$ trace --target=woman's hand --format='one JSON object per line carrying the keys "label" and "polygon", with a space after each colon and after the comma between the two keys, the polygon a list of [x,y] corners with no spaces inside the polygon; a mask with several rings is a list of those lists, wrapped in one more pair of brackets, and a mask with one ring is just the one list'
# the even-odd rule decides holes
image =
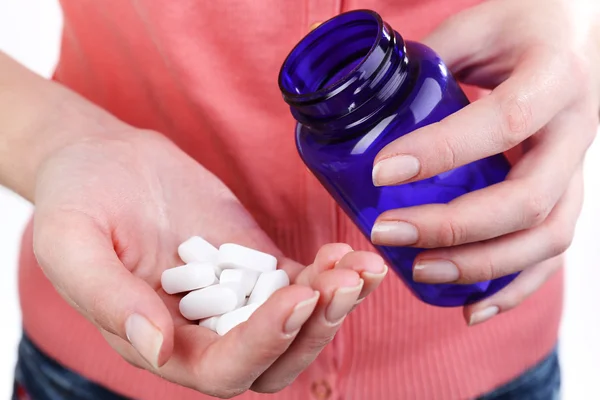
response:
{"label": "woman's hand", "polygon": [[[134,129],[58,83],[42,79],[0,52],[0,182],[35,204],[34,227],[34,251],[42,269],[59,293],[75,308],[98,328],[113,348],[132,364],[179,384],[219,397],[231,397],[248,389],[270,393],[282,389],[310,364],[333,337],[347,314],[382,281],[387,271],[382,259],[373,253],[354,252],[345,244],[326,245],[318,253],[313,264],[307,267],[285,258],[223,183],[160,134]],[[177,246],[191,235],[199,235],[216,245],[233,242],[273,254],[279,258],[279,266],[289,274],[292,284],[274,294],[249,320],[222,337],[183,318],[178,311],[179,296],[167,296],[161,288],[160,279],[163,270],[182,264],[177,255]]]}
{"label": "woman's hand", "polygon": [[[436,124],[422,128],[395,141],[382,150],[376,159],[375,184],[398,184],[427,178],[488,156],[509,151],[516,161],[505,182],[463,196],[448,204],[436,204],[389,211],[381,215],[377,221],[396,221],[398,229],[372,238],[376,244],[412,246],[437,249],[425,251],[415,260],[413,275],[416,281],[432,283],[469,283],[493,279],[519,271],[523,271],[508,287],[487,299],[465,308],[465,318],[472,324],[481,322],[498,313],[513,308],[541,286],[562,265],[558,257],[569,247],[582,203],[582,162],[597,130],[600,92],[600,17],[595,2],[582,0],[492,0],[453,16],[424,41],[440,54],[460,81],[494,90],[490,94]],[[389,159],[400,155],[414,157],[420,167],[416,175],[396,170]],[[418,239],[404,235],[406,223],[418,230]]]}
{"label": "woman's hand", "polygon": [[[214,396],[231,397],[248,389],[270,392],[282,389],[313,361],[320,351],[333,337],[346,315],[383,280],[386,269],[380,256],[365,252],[354,252],[345,244],[326,245],[319,251],[313,264],[305,268],[283,256],[228,189],[215,177],[161,135],[119,126],[120,131],[63,146],[48,156],[40,165],[35,186],[34,250],[44,272],[64,298],[97,327],[112,346],[129,362],[174,382]],[[289,273],[293,284],[275,293],[249,320],[222,337],[183,318],[178,311],[179,296],[168,296],[161,290],[160,277],[165,269],[181,264],[176,252],[178,244],[193,235],[199,235],[216,245],[226,242],[238,243],[279,256],[279,265]]]}

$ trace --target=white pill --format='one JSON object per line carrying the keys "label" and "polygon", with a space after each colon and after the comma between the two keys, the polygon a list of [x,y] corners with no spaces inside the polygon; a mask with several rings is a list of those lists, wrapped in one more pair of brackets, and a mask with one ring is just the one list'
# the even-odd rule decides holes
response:
{"label": "white pill", "polygon": [[216,327],[216,332],[222,336],[238,325],[248,320],[253,313],[258,309],[259,305],[257,304],[253,304],[251,305],[247,305],[223,315],[218,319]]}
{"label": "white pill", "polygon": [[289,278],[286,272],[281,270],[282,269],[264,273],[260,275],[248,300],[247,304],[262,304],[274,293],[281,288],[289,285]]}
{"label": "white pill", "polygon": [[204,319],[199,322],[199,326],[207,328],[215,332],[216,332],[217,326],[218,321],[220,317],[218,316],[208,318]]}
{"label": "white pill", "polygon": [[165,270],[162,274],[161,279],[161,284],[164,291],[169,294],[175,294],[194,290],[206,287],[217,283],[217,278],[214,271],[214,266],[209,263],[191,263],[186,265]]}
{"label": "white pill", "polygon": [[179,308],[181,313],[187,320],[197,320],[219,315],[232,311],[245,303],[245,296],[241,286],[232,284],[218,284],[194,291],[189,293],[180,300]]}
{"label": "white pill", "polygon": [[213,267],[214,267],[214,271],[216,276],[218,277],[216,278],[220,278],[221,272],[222,274],[222,269],[215,264]]}
{"label": "white pill", "polygon": [[216,265],[218,260],[218,249],[199,236],[193,236],[178,246],[178,251],[179,257],[187,264],[195,262],[197,263],[210,262]]}
{"label": "white pill", "polygon": [[260,274],[260,272],[252,270],[244,269],[227,269],[222,271],[220,278],[220,283],[235,283],[241,285],[245,292],[246,297],[250,295],[253,289]]}
{"label": "white pill", "polygon": [[235,244],[228,243],[220,246],[218,254],[218,267],[222,269],[249,269],[261,272],[267,272],[275,270],[277,266],[277,260],[274,256],[259,251]]}
{"label": "white pill", "polygon": [[227,283],[222,284],[226,286],[231,286],[233,290],[237,293],[238,297],[238,301],[235,308],[239,308],[244,306],[247,305],[247,297],[246,297],[244,288],[239,284],[231,282]]}

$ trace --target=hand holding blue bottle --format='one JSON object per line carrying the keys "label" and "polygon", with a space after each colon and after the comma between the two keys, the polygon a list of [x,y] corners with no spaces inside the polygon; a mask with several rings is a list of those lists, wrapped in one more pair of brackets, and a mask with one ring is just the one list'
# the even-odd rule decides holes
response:
{"label": "hand holding blue bottle", "polygon": [[493,296],[465,308],[465,317],[472,323],[478,323],[519,304],[551,277],[561,265],[559,257],[570,245],[582,203],[582,164],[586,151],[593,141],[597,129],[600,92],[600,22],[595,4],[585,1],[487,1],[453,17],[436,30],[424,42],[438,52],[460,81],[494,90],[489,95],[435,124],[424,127],[392,142],[379,153],[374,163],[373,176],[375,185],[390,186],[425,179],[492,155],[507,152],[514,165],[504,182],[464,195],[446,204],[432,204],[392,210],[379,215],[372,240],[376,244],[437,249],[420,253],[415,260],[413,273],[414,281],[430,283],[455,283],[464,284],[488,280],[523,271],[511,284]]}

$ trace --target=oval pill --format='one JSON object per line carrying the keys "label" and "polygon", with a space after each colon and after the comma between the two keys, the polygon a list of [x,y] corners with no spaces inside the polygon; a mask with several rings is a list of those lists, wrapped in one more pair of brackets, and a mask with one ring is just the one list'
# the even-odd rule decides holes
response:
{"label": "oval pill", "polygon": [[262,304],[274,293],[278,290],[289,285],[289,278],[286,272],[282,269],[264,273],[260,275],[248,300],[247,304]]}
{"label": "oval pill", "polygon": [[218,284],[194,291],[189,293],[180,300],[179,308],[181,313],[187,320],[198,320],[223,314],[232,311],[241,305],[245,300],[245,296],[241,287],[231,284]]}
{"label": "oval pill", "polygon": [[247,269],[227,269],[222,271],[220,278],[220,283],[235,283],[241,285],[244,290],[246,296],[250,295],[253,289],[260,274],[258,271]]}
{"label": "oval pill", "polygon": [[277,266],[277,259],[272,255],[265,253],[239,245],[230,243],[227,243],[220,246],[218,253],[218,267],[222,269],[249,269],[264,272],[274,271]]}
{"label": "oval pill", "polygon": [[179,256],[186,264],[193,263],[199,263],[210,262],[217,266],[219,250],[211,244],[199,236],[193,236],[178,246],[178,252]]}
{"label": "oval pill", "polygon": [[214,271],[214,265],[207,263],[192,263],[165,270],[161,276],[161,284],[164,291],[169,294],[175,294],[194,290],[206,287],[214,284],[218,281]]}
{"label": "oval pill", "polygon": [[225,286],[229,286],[236,292],[238,299],[238,301],[235,308],[239,308],[246,305],[247,304],[247,300],[244,288],[239,283],[233,282],[229,282],[221,284]]}
{"label": "oval pill", "polygon": [[259,304],[250,304],[220,316],[217,322],[216,327],[216,332],[222,336],[238,325],[248,320],[253,313],[259,308]]}

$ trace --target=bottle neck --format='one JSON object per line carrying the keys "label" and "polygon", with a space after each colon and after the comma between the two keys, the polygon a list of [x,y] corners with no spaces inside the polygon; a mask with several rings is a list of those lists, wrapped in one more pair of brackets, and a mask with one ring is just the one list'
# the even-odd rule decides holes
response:
{"label": "bottle neck", "polygon": [[388,105],[396,99],[408,75],[408,59],[403,38],[398,34],[373,11],[359,10],[342,14],[324,23],[306,36],[291,52],[282,66],[279,77],[279,85],[284,99],[290,106],[292,114],[296,120],[316,135],[328,137],[341,137],[352,131],[362,130],[377,121]]}

